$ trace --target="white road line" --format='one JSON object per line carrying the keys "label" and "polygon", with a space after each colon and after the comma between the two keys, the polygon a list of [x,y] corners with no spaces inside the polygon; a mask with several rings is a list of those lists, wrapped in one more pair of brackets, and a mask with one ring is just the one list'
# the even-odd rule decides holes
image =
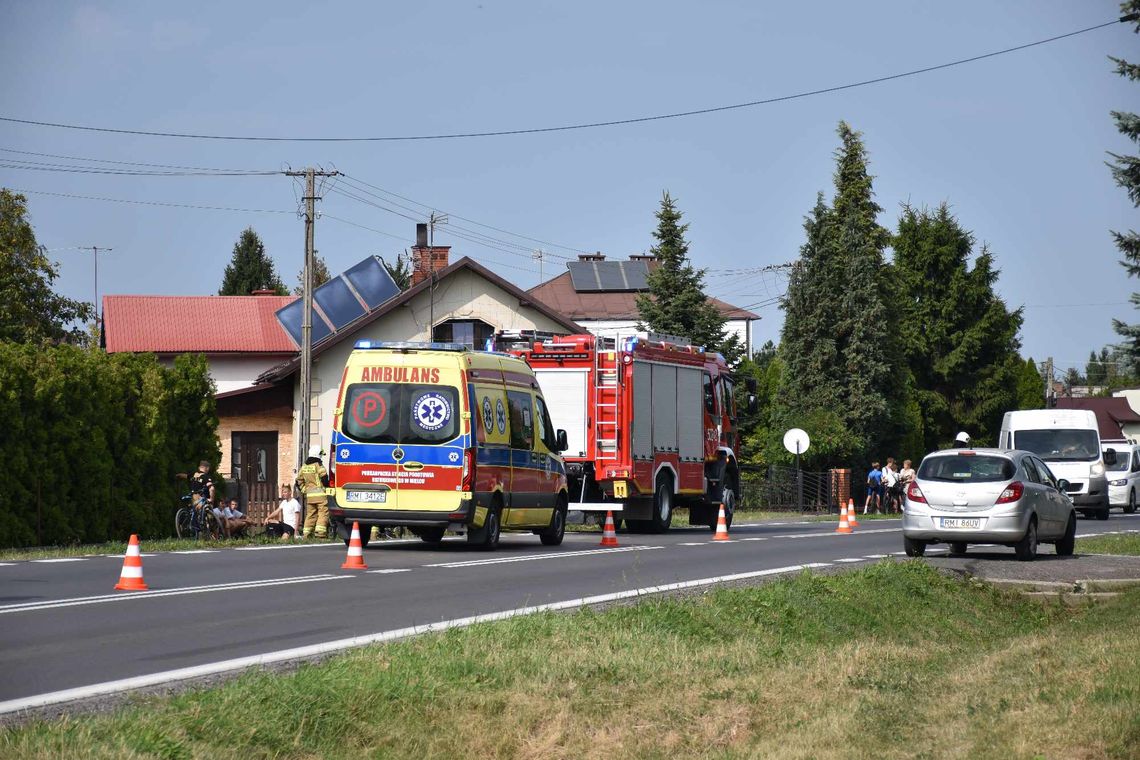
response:
{"label": "white road line", "polygon": [[864,559],[881,559],[890,556],[886,554],[874,554],[872,555],[864,555]]}
{"label": "white road line", "polygon": [[865,558],[846,558],[833,560],[834,562],[839,563],[852,563],[861,562],[865,561]]}
{"label": "white road line", "polygon": [[4,614],[26,612],[96,604],[221,591],[232,591],[328,580],[335,580],[354,577],[352,575],[318,575],[264,580],[158,590],[120,593],[118,594],[23,603],[0,606],[0,615]]}
{"label": "white road line", "polygon": [[207,554],[217,553],[221,550],[197,549],[199,550],[186,550],[174,551],[170,552],[171,554],[184,555]]}
{"label": "white road line", "polygon": [[[30,560],[31,562],[40,563],[63,563],[84,561],[86,558],[55,558],[51,559],[42,559]],[[122,558],[123,555],[113,555]]]}
{"label": "white road line", "polygon": [[563,610],[685,589],[784,574],[829,566],[830,563],[807,563],[795,565],[678,582],[513,609],[359,636],[285,650],[278,650],[267,653],[95,684],[0,702],[0,714],[4,714],[156,685],[234,671],[284,661],[290,661],[428,633],[437,632],[543,612]]}
{"label": "white road line", "polygon": [[764,541],[768,539],[765,537],[748,537],[742,538],[737,540],[744,541]]}
{"label": "white road line", "polygon": [[366,574],[390,574],[410,572],[411,568],[387,568],[385,569],[369,570]]}
{"label": "white road line", "polygon": [[705,545],[705,542],[683,542],[676,545],[680,546],[701,546]]}
{"label": "white road line", "polygon": [[428,564],[423,567],[460,568],[538,560],[569,558],[582,556],[648,550],[664,549],[666,546],[630,546],[602,549],[555,553],[475,560]]}
{"label": "white road line", "polygon": [[330,542],[328,543],[306,543],[286,544],[262,546],[255,546],[237,547],[235,551],[256,551],[297,549],[322,548],[328,548],[330,547],[344,549],[344,544]]}
{"label": "white road line", "polygon": [[767,523],[768,525],[777,526],[784,526],[788,524],[789,523],[783,522],[770,522],[772,523]]}
{"label": "white road line", "polygon": [[17,563],[8,563],[4,562],[6,563],[0,563],[0,566],[11,566]]}

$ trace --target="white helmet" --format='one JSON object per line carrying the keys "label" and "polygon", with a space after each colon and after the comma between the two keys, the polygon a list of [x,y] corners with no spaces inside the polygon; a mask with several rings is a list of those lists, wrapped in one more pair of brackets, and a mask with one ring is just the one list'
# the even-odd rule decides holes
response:
{"label": "white helmet", "polygon": [[969,443],[971,437],[964,431],[960,431],[957,435],[955,439],[956,442],[965,443]]}
{"label": "white helmet", "polygon": [[324,453],[320,446],[321,445],[311,445],[308,451],[308,456],[311,458],[318,458],[323,457]]}

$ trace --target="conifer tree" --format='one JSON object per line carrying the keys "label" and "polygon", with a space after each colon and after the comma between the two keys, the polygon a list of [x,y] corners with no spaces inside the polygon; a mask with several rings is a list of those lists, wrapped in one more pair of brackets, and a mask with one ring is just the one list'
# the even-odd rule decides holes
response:
{"label": "conifer tree", "polygon": [[668,192],[664,192],[659,210],[655,213],[659,224],[653,233],[656,243],[649,251],[658,259],[658,265],[650,269],[648,278],[649,294],[638,294],[636,301],[641,320],[651,331],[687,337],[699,344],[719,351],[727,347],[724,329],[725,319],[704,293],[704,269],[695,269],[688,257],[688,243],[684,237],[689,225],[681,223],[682,215]]}
{"label": "conifer tree", "polygon": [[1017,409],[1039,409],[1044,407],[1044,398],[1045,384],[1041,370],[1033,359],[1029,358],[1023,362],[1017,361],[1016,383],[1017,391]]}
{"label": "conifer tree", "polygon": [[[313,267],[313,277],[312,286],[314,289],[332,279],[326,263],[319,255],[314,254]],[[304,268],[297,273],[297,284],[293,290],[293,294],[299,296],[303,295],[304,289]]]}
{"label": "conifer tree", "polygon": [[257,290],[271,290],[280,295],[288,295],[288,291],[276,273],[273,261],[267,254],[263,243],[253,228],[250,227],[243,231],[233,250],[231,261],[226,267],[219,295],[248,295]]}
{"label": "conifer tree", "polygon": [[[1110,153],[1112,160],[1109,164],[1116,183],[1125,190],[1134,207],[1140,207],[1140,155],[1124,155]],[[1126,232],[1112,231],[1116,245],[1123,257],[1122,264],[1131,276],[1140,276],[1140,234],[1133,229]],[[1114,318],[1113,323],[1115,331],[1125,339],[1120,351],[1130,363],[1135,364],[1140,358],[1140,324],[1129,324]],[[1136,144],[1140,144],[1140,115],[1131,112],[1113,111],[1111,115],[1119,132]],[[1119,58],[1109,57],[1116,64],[1115,73],[1133,82],[1140,81],[1140,64],[1132,63]],[[1134,23],[1134,32],[1140,32],[1140,0],[1126,0],[1120,4],[1122,14]],[[1140,293],[1133,292],[1130,300],[1134,306],[1140,307]]]}
{"label": "conifer tree", "polygon": [[381,256],[380,258],[381,262],[392,279],[401,292],[407,290],[411,285],[412,274],[411,267],[411,257],[405,253],[403,254],[398,254],[394,264],[391,264]]}
{"label": "conifer tree", "polygon": [[973,254],[974,237],[958,223],[945,203],[933,211],[904,206],[894,241],[894,275],[899,285],[904,356],[917,386],[917,399],[922,412],[927,450],[950,444],[957,431],[966,430],[974,440],[995,442],[1003,413],[1017,406],[1018,333],[1022,322],[1022,310],[1009,311],[993,289],[999,273],[993,266],[993,255],[983,246],[976,259]]}

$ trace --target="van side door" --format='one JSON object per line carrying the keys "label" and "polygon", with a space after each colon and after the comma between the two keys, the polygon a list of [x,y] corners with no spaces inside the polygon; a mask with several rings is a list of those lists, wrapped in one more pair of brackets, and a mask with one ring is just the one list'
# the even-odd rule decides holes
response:
{"label": "van side door", "polygon": [[539,518],[537,512],[537,500],[540,488],[540,474],[535,453],[535,421],[532,392],[528,390],[507,387],[507,391],[512,477],[507,513],[503,516],[503,527],[520,527],[536,524]]}
{"label": "van side door", "polygon": [[539,464],[542,468],[538,505],[543,511],[555,509],[562,476],[564,472],[563,465],[557,449],[556,433],[549,410],[541,393],[536,392],[534,396],[536,417],[535,453]]}

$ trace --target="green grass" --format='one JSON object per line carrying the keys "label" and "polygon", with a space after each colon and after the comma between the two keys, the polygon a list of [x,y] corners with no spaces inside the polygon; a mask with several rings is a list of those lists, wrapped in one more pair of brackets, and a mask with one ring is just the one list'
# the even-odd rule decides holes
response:
{"label": "green grass", "polygon": [[883,563],[841,575],[802,575],[754,588],[721,589],[689,600],[655,599],[631,607],[514,619],[360,650],[284,675],[250,673],[221,687],[168,698],[144,698],[111,714],[30,723],[0,732],[0,758],[232,758],[639,757],[909,758],[913,757],[1136,758],[1140,751],[1140,590],[1093,607],[1076,609],[1033,601],[974,582],[946,577],[920,562]]}
{"label": "green grass", "polygon": [[1107,554],[1140,556],[1140,534],[1116,534],[1077,539],[1075,552],[1083,554]]}
{"label": "green grass", "polygon": [[[93,544],[80,544],[51,547],[17,548],[0,549],[0,561],[15,561],[37,559],[75,557],[106,554],[122,554],[126,552],[127,540]],[[204,540],[171,538],[141,539],[140,545],[143,552],[158,552],[197,549],[216,549],[242,546],[275,544],[280,541],[262,533],[253,536],[216,540]]]}

